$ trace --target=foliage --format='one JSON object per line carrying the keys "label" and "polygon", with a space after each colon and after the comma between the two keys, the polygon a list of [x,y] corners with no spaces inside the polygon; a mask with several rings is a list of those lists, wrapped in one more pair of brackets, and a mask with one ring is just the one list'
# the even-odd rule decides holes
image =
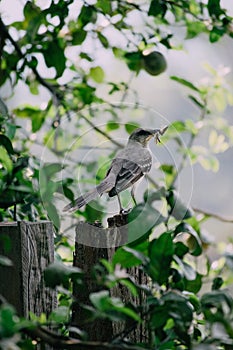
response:
{"label": "foliage", "polygon": [[[127,337],[142,322],[146,320],[148,335],[148,340],[139,345],[144,349],[184,349],[197,348],[209,349],[210,344],[217,349],[230,349],[233,344],[232,335],[233,329],[232,317],[233,299],[229,291],[225,286],[220,274],[223,256],[211,264],[216,267],[212,273],[210,263],[205,252],[205,245],[199,238],[200,223],[192,217],[183,221],[153,240],[129,244],[118,249],[113,258],[112,262],[103,260],[93,270],[93,283],[97,285],[100,291],[89,294],[90,304],[86,305],[81,302],[82,296],[86,294],[85,276],[80,269],[56,262],[48,267],[45,273],[46,284],[52,288],[57,287],[60,294],[60,304],[47,319],[45,315],[38,317],[33,316],[30,321],[17,318],[13,307],[3,302],[0,309],[0,333],[2,340],[0,346],[4,349],[10,348],[10,344],[17,343],[18,348],[29,349],[33,348],[21,335],[28,334],[53,344],[54,333],[50,331],[43,332],[43,327],[47,325],[56,329],[58,324],[64,325],[60,332],[60,348],[69,348],[67,344],[73,344],[73,348],[78,345],[89,344],[90,348],[94,348],[95,343],[88,342],[86,333],[81,329],[71,325],[71,316],[72,302],[79,303],[80,308],[85,311],[85,322],[90,323],[96,320],[106,319],[115,322],[125,322],[126,327],[123,332],[108,341],[110,346],[123,346],[127,349],[138,349],[135,344],[131,344]],[[125,305],[121,299],[113,296],[114,288],[119,285],[125,286],[132,295],[132,300],[143,294],[141,305],[137,305],[132,302]],[[136,282],[127,269],[130,266],[140,266],[144,274],[150,281],[148,286]],[[72,300],[71,293],[68,288],[71,282],[76,284],[80,298]],[[210,291],[199,293],[205,282],[211,275],[212,283]],[[191,233],[190,237],[195,238],[190,247],[189,236],[186,242],[178,237],[186,232]],[[206,271],[199,271],[198,264],[205,259]],[[76,334],[78,340],[67,336],[69,331]],[[193,250],[193,245],[197,246],[199,250]],[[225,263],[229,257],[224,256]],[[107,345],[103,343],[103,349]]]}
{"label": "foliage", "polygon": [[[6,100],[0,98],[0,220],[36,220],[48,217],[52,220],[57,230],[56,245],[59,252],[61,247],[71,247],[61,228],[64,220],[60,212],[60,201],[74,199],[77,182],[74,175],[81,168],[84,174],[96,174],[97,183],[104,177],[110,161],[121,144],[111,136],[114,131],[129,133],[141,123],[132,121],[139,108],[137,93],[130,86],[131,80],[143,71],[152,76],[161,74],[169,63],[164,57],[163,50],[173,50],[181,47],[173,25],[182,25],[186,31],[186,41],[201,35],[207,35],[211,44],[226,36],[233,37],[232,19],[218,0],[210,0],[204,3],[197,1],[108,1],[104,0],[80,2],[76,17],[72,13],[75,0],[57,1],[51,0],[43,9],[34,1],[26,1],[23,11],[24,19],[7,25],[0,19],[1,40],[0,87],[10,86],[12,94],[22,81],[33,95],[39,96],[43,87],[49,94],[48,100],[39,107],[31,104],[21,105],[8,112]],[[213,348],[230,349],[233,345],[232,313],[233,301],[227,286],[231,281],[232,257],[230,253],[223,254],[211,264],[206,251],[209,244],[204,238],[202,224],[210,215],[204,213],[199,217],[181,199],[176,188],[178,177],[188,161],[194,164],[198,163],[206,170],[218,171],[219,165],[216,155],[227,150],[233,143],[233,129],[223,115],[228,106],[233,104],[231,88],[227,82],[226,69],[217,71],[206,64],[208,80],[193,83],[184,77],[172,76],[172,80],[184,88],[197,111],[195,118],[187,118],[172,122],[162,140],[163,144],[172,144],[176,158],[174,162],[161,164],[158,170],[159,184],[149,178],[151,188],[144,196],[144,200],[135,207],[129,215],[131,222],[129,234],[133,237],[128,244],[118,249],[111,262],[103,260],[93,271],[93,280],[99,285],[99,291],[89,295],[90,305],[80,305],[86,312],[86,322],[101,319],[130,324],[132,330],[146,320],[148,327],[148,339],[142,344],[131,344],[127,338],[128,329],[109,341],[110,348],[147,349],[209,349]],[[5,349],[34,349],[36,343],[30,339],[42,338],[52,342],[55,334],[42,327],[49,325],[56,330],[63,349],[87,344],[91,349],[96,344],[89,342],[83,329],[71,327],[71,312],[73,300],[71,290],[72,282],[76,285],[80,294],[85,293],[85,275],[78,269],[56,262],[45,271],[46,284],[59,291],[59,306],[47,319],[45,315],[38,317],[31,315],[31,320],[20,319],[12,306],[1,300],[0,311],[0,348]],[[95,57],[99,49],[122,61],[132,74],[129,81],[107,81],[104,69]],[[109,141],[112,147],[104,156],[104,149],[100,147],[101,157],[94,156],[90,162],[79,158],[85,144],[96,149],[97,137]],[[125,304],[121,299],[112,296],[112,289],[118,285],[126,286],[134,298],[144,292],[144,299],[139,307],[134,304]],[[74,217],[83,217],[88,221],[103,220],[105,216],[103,206],[97,202],[94,207],[87,206],[85,210],[75,213]],[[150,282],[147,287],[133,280],[126,268],[139,266]],[[143,19],[143,31],[129,19],[140,15]],[[198,143],[198,137],[203,131],[207,134],[208,144],[204,146]],[[131,93],[135,98],[130,108],[123,103]],[[133,118],[122,123],[121,113],[132,113]],[[108,115],[104,125],[98,125],[97,115]],[[77,184],[93,185],[89,179],[79,178]],[[10,265],[10,261],[1,256],[0,265]],[[100,85],[106,89],[107,95],[103,98],[99,89]],[[93,134],[86,136],[87,127],[91,127]],[[69,332],[77,336],[76,340],[68,338]],[[141,215],[143,219],[135,224],[133,220]],[[112,104],[112,97],[121,101],[117,104]],[[41,65],[46,65],[46,70],[41,74]],[[114,35],[120,37],[119,41],[113,42]],[[75,58],[69,53],[76,48]],[[205,284],[211,280],[211,286],[206,289]],[[158,228],[162,234],[155,237]]]}

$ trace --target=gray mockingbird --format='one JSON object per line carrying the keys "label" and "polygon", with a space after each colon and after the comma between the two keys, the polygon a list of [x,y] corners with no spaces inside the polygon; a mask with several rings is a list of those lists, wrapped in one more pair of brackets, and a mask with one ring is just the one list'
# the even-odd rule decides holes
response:
{"label": "gray mockingbird", "polygon": [[[104,180],[92,190],[74,200],[74,201],[64,207],[63,211],[67,211],[72,212],[82,207],[89,202],[104,193],[108,193],[109,197],[117,196],[118,198],[121,213],[123,210],[119,195],[120,192],[130,187],[147,173],[150,171],[152,164],[152,158],[151,153],[147,147],[149,140],[154,136],[156,143],[160,141],[159,136],[164,134],[168,127],[167,126],[161,129],[145,129],[139,128],[133,131],[129,137],[128,142],[125,148],[118,152],[116,156],[113,160]],[[131,195],[136,205],[136,203],[132,187]]]}

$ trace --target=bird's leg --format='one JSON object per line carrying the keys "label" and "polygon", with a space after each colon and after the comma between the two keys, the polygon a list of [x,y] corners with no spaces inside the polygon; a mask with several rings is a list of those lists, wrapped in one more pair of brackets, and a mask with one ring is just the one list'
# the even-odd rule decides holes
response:
{"label": "bird's leg", "polygon": [[117,194],[117,197],[120,209],[119,213],[122,213],[124,210],[121,203],[120,196],[117,192],[116,196]]}
{"label": "bird's leg", "polygon": [[121,203],[120,196],[118,193],[116,193],[119,205],[120,209],[119,214],[120,212],[120,214],[124,212],[124,210]]}
{"label": "bird's leg", "polygon": [[136,199],[135,196],[135,185],[133,185],[131,189],[131,196],[135,206],[137,205]]}

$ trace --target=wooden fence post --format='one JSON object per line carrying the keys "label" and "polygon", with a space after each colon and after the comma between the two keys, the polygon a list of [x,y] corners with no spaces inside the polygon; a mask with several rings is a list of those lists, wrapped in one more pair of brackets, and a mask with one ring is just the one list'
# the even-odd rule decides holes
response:
{"label": "wooden fence post", "polygon": [[[79,292],[74,287],[74,297],[80,302],[86,304],[90,304],[89,298],[89,294],[98,291],[99,287],[93,283],[91,275],[92,268],[96,264],[103,258],[110,261],[118,246],[126,244],[128,240],[127,227],[127,223],[128,215],[117,215],[108,219],[108,228],[103,228],[98,225],[81,222],[76,226],[76,235],[74,259],[74,266],[81,268],[85,272],[86,280],[86,291],[85,295],[80,296]],[[85,330],[88,334],[90,340],[105,341],[111,341],[111,338],[122,332],[129,326],[124,322],[112,322],[104,320],[85,325],[82,321],[83,320],[82,311],[78,305],[74,302],[73,313],[73,324]],[[125,286],[118,288],[114,288],[111,292],[111,296],[120,297],[125,303],[130,302],[134,303],[136,306],[140,306],[145,298],[145,294],[141,291],[139,297],[133,297]],[[144,322],[127,334],[128,339],[133,342],[142,342],[148,340],[148,336],[146,322]],[[147,284],[147,278],[138,267],[132,269],[128,269],[128,273],[140,284]]]}
{"label": "wooden fence post", "polygon": [[[45,287],[43,276],[43,272],[47,265],[54,260],[54,233],[52,223],[47,221],[35,222],[0,223],[0,254],[9,257],[13,263],[13,266],[0,266],[0,294],[11,304],[15,307],[18,314],[29,319],[29,313],[31,312],[37,315],[44,313],[47,315],[56,307],[56,293]],[[10,249],[4,246],[4,241],[9,241]]]}

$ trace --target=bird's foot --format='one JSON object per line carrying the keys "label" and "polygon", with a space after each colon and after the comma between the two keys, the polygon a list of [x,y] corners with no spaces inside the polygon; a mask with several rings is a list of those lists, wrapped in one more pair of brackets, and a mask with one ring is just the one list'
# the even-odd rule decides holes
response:
{"label": "bird's foot", "polygon": [[133,208],[125,209],[121,208],[123,209],[121,209],[119,214],[122,215],[126,215],[130,213],[132,209]]}

